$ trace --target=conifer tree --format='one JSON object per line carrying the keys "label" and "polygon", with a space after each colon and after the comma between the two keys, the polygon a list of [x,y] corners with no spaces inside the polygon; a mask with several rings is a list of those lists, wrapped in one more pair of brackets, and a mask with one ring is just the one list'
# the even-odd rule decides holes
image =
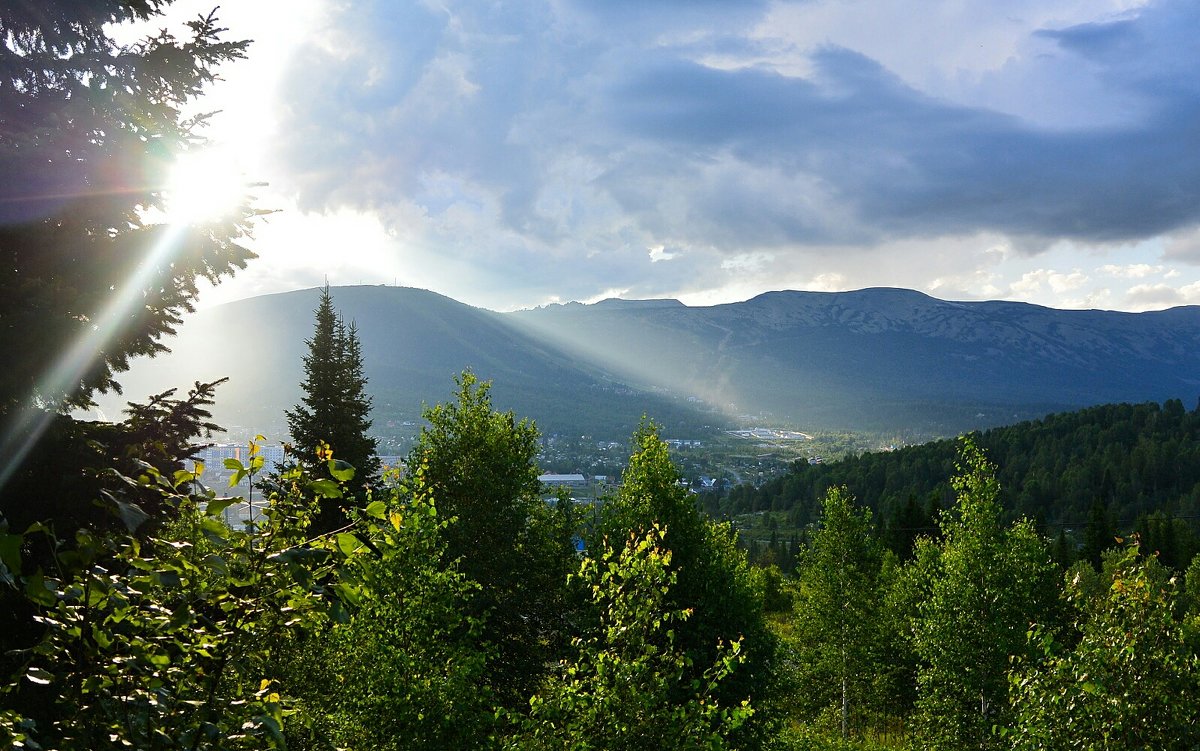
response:
{"label": "conifer tree", "polygon": [[[114,375],[127,369],[130,357],[166,351],[163,341],[192,307],[201,277],[213,282],[243,266],[254,254],[237,243],[255,212],[246,205],[218,221],[181,227],[147,221],[148,211],[164,208],[164,177],[174,157],[204,143],[198,128],[204,118],[184,118],[183,111],[215,77],[217,65],[243,56],[247,43],[220,41],[221,28],[213,15],[190,22],[188,38],[180,39],[165,31],[134,44],[119,45],[110,34],[119,24],[153,19],[163,13],[170,0],[99,0],[84,2],[0,3],[0,32],[5,48],[0,73],[0,252],[0,278],[7,293],[0,301],[0,346],[12,356],[0,374],[0,417],[29,404],[64,411],[90,405],[93,392],[119,389]],[[75,363],[62,368],[64,350],[74,346]],[[117,311],[117,302],[135,298],[138,305]]]}
{"label": "conifer tree", "polygon": [[301,384],[304,393],[300,403],[286,413],[292,442],[292,455],[304,466],[319,474],[327,472],[324,460],[317,456],[320,444],[327,444],[333,452],[333,458],[346,462],[355,468],[354,486],[360,487],[369,482],[379,473],[379,462],[376,452],[376,439],[366,434],[372,423],[368,416],[372,402],[365,391],[367,382],[357,330],[352,322],[347,328],[335,310],[327,284],[315,313],[314,335],[307,342],[309,349],[303,360],[305,378]]}
{"label": "conifer tree", "polygon": [[[80,469],[93,465],[94,455],[120,456],[128,428],[74,420],[68,412],[91,405],[94,392],[121,390],[116,379],[134,357],[166,352],[165,342],[195,302],[200,278],[213,283],[243,267],[255,254],[239,243],[256,211],[246,202],[226,215],[203,223],[154,222],[155,211],[166,208],[166,176],[177,156],[203,146],[203,116],[186,116],[221,64],[243,57],[248,42],[224,40],[215,14],[193,19],[179,36],[164,29],[138,41],[118,42],[113,33],[124,25],[157,21],[172,0],[44,0],[0,3],[0,232],[0,348],[7,356],[0,373],[0,516],[15,509],[41,518],[64,511],[80,520],[91,507],[97,488]],[[195,438],[195,425],[149,424],[142,435],[171,446]]]}

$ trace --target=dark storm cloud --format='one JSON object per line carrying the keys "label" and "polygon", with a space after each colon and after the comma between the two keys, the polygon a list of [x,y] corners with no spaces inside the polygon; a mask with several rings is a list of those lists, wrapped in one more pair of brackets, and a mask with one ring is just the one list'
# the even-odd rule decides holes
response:
{"label": "dark storm cloud", "polygon": [[816,75],[811,79],[790,78],[762,70],[721,71],[682,61],[640,71],[638,77],[609,92],[611,109],[631,134],[675,148],[683,144],[707,154],[726,149],[747,163],[817,176],[832,196],[855,207],[857,220],[883,234],[917,235],[992,230],[1015,234],[1105,241],[1147,237],[1200,219],[1200,151],[1197,146],[1197,101],[1184,100],[1160,109],[1142,127],[1066,132],[1034,129],[1007,115],[955,106],[914,92],[876,64],[855,52],[833,48],[815,54]]}

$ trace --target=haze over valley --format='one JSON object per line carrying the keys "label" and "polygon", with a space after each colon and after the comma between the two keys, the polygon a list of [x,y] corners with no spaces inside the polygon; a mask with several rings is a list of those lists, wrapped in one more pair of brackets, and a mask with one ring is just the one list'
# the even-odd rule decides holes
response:
{"label": "haze over valley", "polygon": [[[502,314],[474,307],[426,290],[383,285],[332,288],[335,305],[359,329],[374,407],[375,433],[415,433],[422,406],[447,399],[454,376],[466,368],[493,382],[496,405],[535,419],[543,432],[623,440],[646,413],[679,434],[758,425],[807,430],[873,431],[927,439],[1100,403],[1178,398],[1191,405],[1200,393],[1200,308],[1190,306],[1145,313],[1060,310],[1012,302],[947,302],[910,290],[879,288],[840,293],[773,291],[740,303],[691,307],[674,300],[606,300],[588,305],[573,303]],[[102,397],[103,412],[114,417],[126,400],[199,380],[231,379],[218,390],[215,418],[235,431],[283,436],[282,413],[298,400],[304,339],[310,337],[318,290],[311,289],[247,299],[199,311],[187,319],[167,356],[137,360],[125,378],[126,395]]]}

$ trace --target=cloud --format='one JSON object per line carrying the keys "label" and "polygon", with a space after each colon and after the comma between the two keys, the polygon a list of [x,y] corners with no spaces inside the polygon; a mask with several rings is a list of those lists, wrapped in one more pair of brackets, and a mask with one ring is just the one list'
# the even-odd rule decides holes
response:
{"label": "cloud", "polygon": [[1121,265],[1109,264],[1100,267],[1097,271],[1104,274],[1115,277],[1129,279],[1139,279],[1158,274],[1163,274],[1166,270],[1164,266],[1140,263],[1138,264]]}
{"label": "cloud", "polygon": [[648,248],[648,254],[652,263],[656,263],[662,261],[667,261],[675,258],[677,254],[666,250],[662,244]]}
{"label": "cloud", "polygon": [[[1200,8],[1182,0],[1138,4],[1024,2],[999,10],[990,4],[935,3],[931,8],[949,31],[938,37],[907,4],[884,2],[870,19],[849,4],[661,0],[600,3],[566,0],[515,4],[363,2],[327,6],[323,30],[292,61],[284,94],[290,121],[272,148],[302,211],[370,213],[415,249],[408,256],[454,267],[497,297],[588,297],[609,286],[647,294],[720,287],[750,274],[780,284],[779,269],[792,269],[792,284],[815,278],[807,269],[840,248],[843,261],[872,265],[884,248],[909,247],[907,263],[948,288],[1004,289],[1003,281],[973,276],[985,263],[973,248],[962,269],[941,273],[914,246],[948,238],[995,237],[996,263],[1041,253],[1063,239],[1091,247],[1180,232],[1200,224],[1200,152],[1193,145],[1200,86],[1188,72],[1200,68],[1200,48],[1188,41],[1200,22]],[[1077,290],[1071,273],[1019,279],[1013,290]],[[1026,101],[1064,104],[1044,119],[1020,103]],[[1197,242],[1175,255],[1200,260]],[[821,268],[854,279],[858,270]]]}
{"label": "cloud", "polygon": [[1171,234],[1166,240],[1163,255],[1164,259],[1196,265],[1200,265],[1200,228],[1193,227]]}
{"label": "cloud", "polygon": [[1159,283],[1137,285],[1129,289],[1126,294],[1126,301],[1133,307],[1144,310],[1164,308],[1184,304],[1185,299],[1182,293],[1177,289],[1168,285]]}
{"label": "cloud", "polygon": [[1053,292],[1058,294],[1079,289],[1089,282],[1089,278],[1078,269],[1066,273],[1054,271],[1049,269],[1040,269],[1023,274],[1021,278],[1010,286],[1011,292],[1021,296],[1032,296],[1044,288],[1048,288]]}

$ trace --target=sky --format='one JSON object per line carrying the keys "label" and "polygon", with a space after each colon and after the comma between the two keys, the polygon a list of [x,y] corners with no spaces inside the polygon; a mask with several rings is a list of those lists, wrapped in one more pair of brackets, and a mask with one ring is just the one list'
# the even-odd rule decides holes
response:
{"label": "sky", "polygon": [[[396,0],[242,0],[219,9],[229,38],[253,38],[247,59],[229,65],[199,107],[219,110],[208,131],[214,153],[259,187],[258,206],[278,210],[260,222],[251,245],[260,256],[249,268],[202,295],[202,304],[322,284],[394,284],[426,288],[477,306],[503,311],[577,299],[674,297],[694,306],[732,302],[774,289],[834,291],[876,286],[908,287],[950,300],[1007,299],[1058,307],[1140,311],[1200,302],[1200,4],[1190,0],[787,0],[556,0],[403,2]],[[212,5],[180,0],[167,23]]]}

